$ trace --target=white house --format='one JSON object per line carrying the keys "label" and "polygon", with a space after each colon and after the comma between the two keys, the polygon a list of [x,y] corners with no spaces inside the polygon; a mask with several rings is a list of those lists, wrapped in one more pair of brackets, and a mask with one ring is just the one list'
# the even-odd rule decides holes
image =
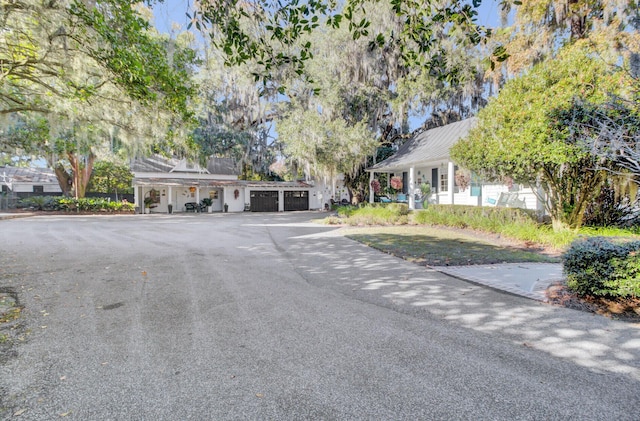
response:
{"label": "white house", "polygon": [[[460,172],[450,157],[450,149],[457,141],[466,136],[477,120],[475,117],[421,132],[403,144],[393,156],[366,169],[370,174],[370,181],[373,181],[378,173],[385,173],[403,178],[403,192],[408,194],[409,208],[415,209],[415,193],[420,191],[419,186],[423,183],[430,183],[432,193],[429,199],[430,203],[482,206],[508,206],[539,210],[543,208],[530,188],[516,184],[508,185],[484,182],[473,174]],[[467,186],[460,186],[456,181],[456,172],[459,179],[465,179]],[[375,195],[371,189],[369,201],[373,203]]]}
{"label": "white house", "polygon": [[2,192],[7,193],[39,193],[43,195],[58,195],[62,193],[61,189],[56,176],[53,170],[46,168],[15,167],[7,166],[2,166],[0,169],[0,183],[2,186]]}
{"label": "white house", "polygon": [[151,203],[150,213],[168,213],[171,206],[171,212],[185,212],[193,210],[199,211],[203,198],[212,199],[212,211],[241,212],[247,210],[255,212],[276,212],[313,209],[315,205],[313,186],[303,182],[248,181],[237,179],[241,171],[232,159],[213,158],[208,161],[206,168],[185,160],[171,159],[155,155],[147,158],[138,158],[132,162],[131,169],[134,175],[133,183],[135,203],[141,213],[145,207],[145,199]]}

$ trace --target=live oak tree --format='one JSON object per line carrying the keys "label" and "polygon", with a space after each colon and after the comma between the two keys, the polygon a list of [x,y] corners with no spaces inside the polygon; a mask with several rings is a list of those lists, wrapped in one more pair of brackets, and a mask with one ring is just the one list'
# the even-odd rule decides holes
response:
{"label": "live oak tree", "polygon": [[[459,29],[470,43],[479,44],[490,34],[490,30],[478,24],[475,19],[480,0],[474,0],[473,5],[460,0],[439,1],[431,0],[349,0],[342,2],[331,0],[288,1],[268,0],[209,0],[196,3],[191,23],[197,28],[208,31],[214,45],[226,53],[227,63],[240,65],[254,59],[258,65],[254,73],[256,80],[261,80],[268,89],[276,74],[287,68],[300,75],[305,75],[305,65],[314,55],[314,38],[317,33],[341,27],[347,27],[353,40],[366,39],[370,50],[397,47],[399,54],[397,58],[403,66],[427,69],[441,75],[450,74],[446,70],[446,52],[439,47],[436,27],[443,25]],[[372,21],[380,8],[385,12],[389,7],[397,18],[397,26],[381,30],[372,27]],[[497,47],[495,55],[499,60],[504,59],[504,51]]]}
{"label": "live oak tree", "polygon": [[330,119],[312,110],[304,112],[291,113],[278,122],[278,134],[287,140],[284,149],[285,155],[296,157],[298,162],[310,173],[328,180],[334,180],[338,174],[353,174],[363,160],[375,150],[376,142],[374,137],[363,122],[348,125],[345,120],[338,118]]}
{"label": "live oak tree", "polygon": [[204,60],[195,78],[198,85],[198,94],[193,102],[198,123],[193,136],[203,158],[211,156],[235,158],[242,166],[244,178],[257,178],[268,177],[270,163],[274,161],[277,150],[270,133],[272,122],[275,116],[275,103],[270,96],[261,95],[250,73],[250,64],[231,67],[225,66],[222,53],[212,48],[206,48]]}
{"label": "live oak tree", "polygon": [[[640,62],[640,33],[637,28],[640,23],[640,8],[637,0],[620,1],[616,0],[561,0],[557,1],[539,0],[521,0],[517,2],[501,2],[502,27],[495,30],[487,44],[491,48],[502,48],[508,58],[492,72],[488,72],[488,76],[493,79],[496,92],[505,81],[523,74],[536,64],[554,57],[559,47],[581,40],[587,40],[606,57],[612,50],[616,52],[624,66],[628,66],[633,56]],[[615,59],[612,64],[617,64]]]}
{"label": "live oak tree", "polygon": [[[343,166],[346,184],[352,195],[365,196],[368,188],[368,176],[362,169],[371,164],[370,157],[376,155],[374,146],[387,147],[404,142],[408,137],[410,117],[438,111],[440,107],[458,110],[464,118],[471,109],[482,103],[481,61],[474,56],[474,44],[466,42],[465,35],[444,25],[434,24],[432,28],[439,45],[438,49],[429,53],[440,57],[447,76],[423,68],[410,66],[402,60],[402,47],[397,43],[390,43],[383,48],[371,48],[369,41],[361,37],[355,40],[347,27],[334,28],[313,32],[313,39],[306,35],[301,36],[300,43],[310,42],[313,58],[305,64],[305,77],[301,77],[295,72],[282,71],[272,83],[280,82],[287,100],[282,101],[279,109],[288,117],[286,122],[278,121],[276,127],[290,163],[300,165],[316,176],[327,179],[336,176],[335,169]],[[358,125],[368,130],[367,148],[356,144],[351,150],[359,150],[360,156],[354,156],[347,151],[335,150],[335,159],[344,158],[348,162],[337,162],[332,166],[317,166],[308,160],[312,155],[294,153],[306,150],[292,145],[290,129],[297,126],[290,121],[295,114],[300,133],[308,130],[316,121],[336,123],[331,130],[333,136],[354,139],[362,139],[338,132],[339,127],[349,128]],[[369,4],[353,15],[369,19],[369,29],[374,32],[392,32],[401,30],[401,19],[387,3]],[[327,146],[349,148],[347,144],[327,140]],[[280,124],[288,124],[288,136],[282,136]],[[305,136],[294,134],[301,142]],[[320,167],[327,170],[319,174]],[[316,140],[326,137],[317,135]],[[446,54],[441,54],[441,49],[446,50]]]}
{"label": "live oak tree", "polygon": [[[19,151],[45,157],[58,176],[62,189],[68,191],[71,185],[80,197],[89,180],[94,159],[115,136],[132,155],[142,152],[187,149],[185,125],[191,118],[188,102],[193,90],[189,83],[189,67],[196,57],[190,49],[176,45],[156,35],[131,1],[124,0],[78,1],[22,1],[2,2],[0,16],[4,29],[0,37],[0,60],[2,71],[0,82],[0,111],[5,127],[18,126],[11,134],[7,129],[2,134],[4,139],[11,137],[13,142],[2,142],[3,149],[17,147]],[[16,137],[21,133],[40,133],[39,139],[32,136]],[[39,130],[24,130],[31,125]]]}

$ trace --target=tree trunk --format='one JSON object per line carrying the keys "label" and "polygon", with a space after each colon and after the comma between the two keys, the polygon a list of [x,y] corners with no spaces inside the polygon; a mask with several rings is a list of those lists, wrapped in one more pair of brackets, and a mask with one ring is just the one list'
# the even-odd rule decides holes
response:
{"label": "tree trunk", "polygon": [[[545,168],[541,176],[541,183],[550,200],[545,206],[551,218],[554,231],[570,230],[578,230],[582,225],[585,211],[589,203],[596,198],[605,179],[604,172],[600,171],[592,171],[588,172],[584,170],[569,171],[561,176],[556,176],[562,172],[561,167]],[[590,164],[585,163],[584,167]],[[580,175],[581,171],[585,173]]]}
{"label": "tree trunk", "polygon": [[57,178],[58,183],[62,191],[63,195],[68,196],[71,188],[73,181],[71,177],[62,164],[55,164],[53,168]]}
{"label": "tree trunk", "polygon": [[91,151],[86,158],[86,162],[84,166],[81,166],[79,156],[71,152],[67,152],[68,159],[74,171],[74,178],[73,183],[77,198],[84,198],[86,193],[86,189],[91,177],[95,156]]}

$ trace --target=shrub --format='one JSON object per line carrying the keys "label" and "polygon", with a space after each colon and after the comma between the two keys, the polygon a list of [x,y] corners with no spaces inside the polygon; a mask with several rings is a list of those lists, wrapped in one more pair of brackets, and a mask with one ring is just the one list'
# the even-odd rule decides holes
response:
{"label": "shrub", "polygon": [[510,223],[515,223],[521,225],[526,225],[537,226],[536,217],[535,212],[517,208],[496,208],[456,205],[430,205],[428,208],[416,213],[414,217],[415,222],[421,224],[445,225],[465,228],[469,227],[477,229],[484,229],[493,231]]}
{"label": "shrub", "polygon": [[96,212],[132,212],[135,208],[134,204],[126,202],[116,201],[112,201],[102,198],[82,198],[78,199],[60,196],[55,197],[51,196],[33,196],[21,200],[19,205],[24,208],[28,208],[36,210],[55,211],[69,211]]}
{"label": "shrub", "polygon": [[584,214],[583,225],[588,226],[602,226],[631,227],[640,224],[640,200],[633,201],[627,196],[617,196],[615,188],[605,184],[602,188],[599,196],[589,204]]}
{"label": "shrub", "polygon": [[405,224],[409,222],[408,216],[410,212],[407,204],[399,203],[382,204],[377,203],[375,204],[370,204],[360,207],[342,207],[338,209],[338,214],[350,225],[382,225]]}
{"label": "shrub", "polygon": [[409,215],[409,208],[408,204],[404,203],[390,203],[386,205],[388,206],[387,207],[391,212],[393,214],[399,216]]}
{"label": "shrub", "polygon": [[26,209],[50,211],[60,210],[60,200],[64,197],[60,196],[32,196],[23,198],[18,202],[17,207]]}
{"label": "shrub", "polygon": [[580,295],[587,295],[617,297],[640,297],[640,241],[629,242],[613,241],[600,237],[592,237],[581,240],[574,241],[563,257],[564,272],[567,277],[567,286]]}

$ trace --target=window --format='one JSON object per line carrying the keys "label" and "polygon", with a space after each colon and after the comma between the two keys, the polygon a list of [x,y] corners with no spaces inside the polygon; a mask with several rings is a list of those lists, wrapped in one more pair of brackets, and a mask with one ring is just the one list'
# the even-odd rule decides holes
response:
{"label": "window", "polygon": [[480,177],[476,174],[472,172],[471,177],[470,193],[472,197],[478,197],[482,196],[482,181]]}
{"label": "window", "polygon": [[33,192],[36,193],[43,193],[44,191],[43,186],[34,185],[33,188]]}
{"label": "window", "polygon": [[442,171],[440,175],[440,192],[447,192],[448,190],[448,173],[443,171]]}

